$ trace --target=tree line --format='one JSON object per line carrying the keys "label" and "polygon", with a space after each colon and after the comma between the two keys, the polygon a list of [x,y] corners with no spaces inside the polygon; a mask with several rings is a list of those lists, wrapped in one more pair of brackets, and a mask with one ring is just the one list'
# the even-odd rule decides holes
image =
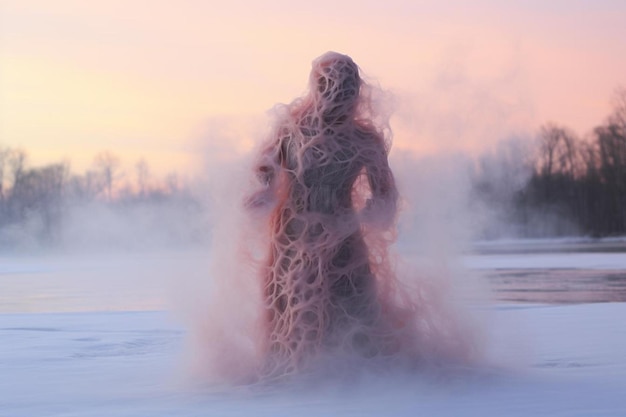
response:
{"label": "tree line", "polygon": [[626,234],[626,88],[618,88],[614,94],[612,111],[605,121],[582,138],[567,127],[552,122],[541,127],[534,149],[514,151],[500,158],[508,167],[503,174],[509,174],[516,169],[526,173],[521,184],[504,181],[504,190],[498,188],[494,179],[486,177],[484,166],[490,165],[484,161],[474,183],[475,193],[481,199],[499,204],[506,209],[507,214],[503,220],[517,226],[517,237],[556,236],[577,234],[595,237],[602,237]]}
{"label": "tree line", "polygon": [[[473,213],[488,211],[487,218],[475,235],[480,238],[523,237],[544,237],[578,235],[598,237],[626,235],[626,88],[619,88],[615,93],[612,111],[604,122],[582,137],[565,126],[549,123],[540,128],[536,141],[522,140],[501,142],[494,151],[481,155],[472,162],[469,183]],[[69,162],[58,162],[39,167],[30,167],[25,150],[0,147],[0,248],[5,249],[27,241],[52,245],[84,235],[86,239],[98,240],[109,235],[111,243],[121,236],[112,235],[115,223],[128,233],[164,242],[185,244],[204,242],[210,233],[207,217],[207,202],[203,195],[173,173],[164,178],[155,178],[145,160],[136,161],[133,172],[123,172],[119,157],[107,150],[96,155],[90,168],[81,174],[72,174]],[[84,219],[78,228],[76,218]]]}
{"label": "tree line", "polygon": [[[150,206],[149,216],[153,224],[145,226],[166,229],[176,208],[189,224],[186,232],[181,232],[180,221],[177,233],[185,235],[182,239],[193,239],[192,222],[197,221],[203,216],[203,204],[187,184],[180,180],[176,173],[171,173],[163,179],[156,178],[151,172],[148,163],[142,159],[135,164],[133,173],[123,172],[119,157],[107,150],[95,156],[92,166],[82,174],[71,173],[69,162],[58,162],[39,167],[30,167],[27,154],[24,150],[0,146],[0,248],[10,248],[29,240],[39,243],[54,245],[65,239],[64,230],[78,211],[95,213],[88,221],[96,224],[103,221],[101,215],[120,217],[132,212],[144,222]],[[132,224],[137,219],[126,221]]]}

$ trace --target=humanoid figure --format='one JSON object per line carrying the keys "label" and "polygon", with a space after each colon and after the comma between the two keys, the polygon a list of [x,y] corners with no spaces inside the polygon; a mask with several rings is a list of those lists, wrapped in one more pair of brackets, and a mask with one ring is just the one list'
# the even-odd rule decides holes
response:
{"label": "humanoid figure", "polygon": [[393,176],[387,161],[388,150],[383,132],[369,117],[371,103],[361,92],[363,85],[358,68],[350,57],[330,51],[314,61],[310,77],[308,94],[285,106],[283,116],[278,120],[270,139],[261,152],[255,168],[261,189],[248,198],[246,205],[251,210],[270,209],[270,229],[268,257],[263,271],[264,323],[267,344],[264,349],[267,358],[264,372],[271,374],[288,374],[306,367],[312,357],[325,350],[368,357],[380,355],[393,349],[394,341],[385,318],[385,301],[376,265],[384,254],[368,246],[365,233],[384,233],[392,227],[395,219],[397,195]]}

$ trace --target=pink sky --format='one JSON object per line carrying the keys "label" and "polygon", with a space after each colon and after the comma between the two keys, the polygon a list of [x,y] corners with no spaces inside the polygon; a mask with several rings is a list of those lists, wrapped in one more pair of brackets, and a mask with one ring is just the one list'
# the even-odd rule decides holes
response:
{"label": "pink sky", "polygon": [[546,121],[560,122],[584,135],[609,114],[611,94],[617,86],[626,84],[626,2],[621,0],[519,1],[499,2],[486,0],[441,2],[437,1],[342,1],[292,2],[285,0],[257,2],[234,1],[218,2],[196,0],[154,1],[5,0],[1,3],[0,44],[0,146],[25,148],[33,165],[69,158],[75,171],[85,169],[99,150],[113,150],[129,166],[144,156],[158,173],[191,168],[200,152],[208,152],[205,142],[228,141],[245,150],[263,134],[264,112],[278,102],[287,102],[304,92],[311,60],[330,49],[351,55],[365,72],[394,94],[396,110],[393,120],[396,148],[430,152],[452,149],[475,151],[513,134],[534,131]]}

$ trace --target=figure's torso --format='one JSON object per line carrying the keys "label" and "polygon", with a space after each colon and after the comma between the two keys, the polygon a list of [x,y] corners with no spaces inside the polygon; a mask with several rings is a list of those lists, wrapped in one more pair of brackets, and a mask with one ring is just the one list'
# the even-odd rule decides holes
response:
{"label": "figure's torso", "polygon": [[352,209],[352,188],[364,165],[363,158],[361,152],[363,138],[354,127],[347,125],[334,130],[328,129],[313,136],[308,136],[302,133],[310,131],[301,128],[298,134],[290,136],[283,144],[284,164],[289,177],[290,193],[288,197],[296,206],[296,211],[310,211],[331,214]]}

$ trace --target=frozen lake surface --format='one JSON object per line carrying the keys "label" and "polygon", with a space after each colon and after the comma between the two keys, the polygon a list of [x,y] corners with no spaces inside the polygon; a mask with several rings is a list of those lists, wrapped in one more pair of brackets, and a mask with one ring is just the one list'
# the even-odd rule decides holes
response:
{"label": "frozen lake surface", "polygon": [[600,241],[592,241],[585,239],[560,240],[517,241],[476,244],[478,254],[465,256],[462,261],[467,269],[482,271],[489,281],[497,300],[519,302],[561,303],[610,302],[626,302],[626,239],[608,239]]}
{"label": "frozen lake surface", "polygon": [[[317,384],[269,389],[240,388],[218,390],[190,383],[183,373],[185,330],[167,310],[180,290],[181,278],[205,280],[206,256],[202,251],[193,252],[71,258],[59,256],[37,257],[0,257],[0,416],[294,416],[348,415],[441,416],[626,416],[626,302],[591,303],[587,301],[610,301],[614,292],[621,294],[626,265],[626,255],[619,251],[491,251],[465,256],[461,261],[474,272],[478,271],[494,284],[495,301],[484,308],[489,363],[470,369],[443,369],[421,373],[397,372],[376,375],[364,374],[354,381],[321,381]],[[554,293],[594,293],[594,299],[577,296],[555,299]],[[583,290],[570,284],[582,280],[602,290]],[[535,295],[534,304],[518,296],[524,292]],[[569,282],[570,287],[560,288],[561,282]]]}

